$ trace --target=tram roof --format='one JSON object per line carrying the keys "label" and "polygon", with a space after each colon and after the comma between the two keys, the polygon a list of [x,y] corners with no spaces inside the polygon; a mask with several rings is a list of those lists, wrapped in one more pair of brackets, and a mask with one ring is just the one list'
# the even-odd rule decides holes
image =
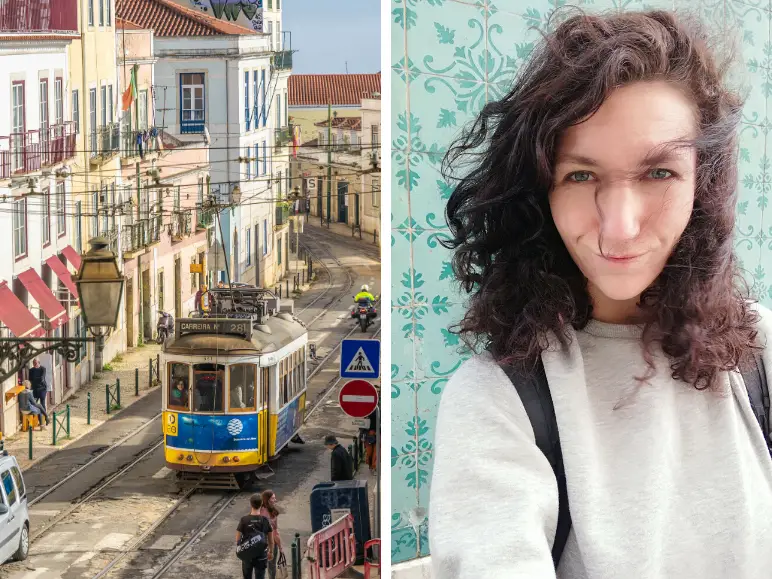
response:
{"label": "tram roof", "polygon": [[267,354],[277,351],[307,333],[307,329],[293,318],[279,314],[279,316],[270,316],[265,325],[270,329],[270,333],[262,331],[259,326],[252,333],[252,339],[248,340],[241,336],[229,334],[197,333],[192,333],[179,336],[175,333],[164,345],[163,350],[167,354],[190,355],[254,355]]}

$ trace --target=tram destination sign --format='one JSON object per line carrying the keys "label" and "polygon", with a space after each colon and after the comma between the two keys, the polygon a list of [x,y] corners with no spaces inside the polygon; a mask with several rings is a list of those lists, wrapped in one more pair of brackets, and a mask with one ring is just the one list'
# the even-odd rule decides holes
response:
{"label": "tram destination sign", "polygon": [[175,322],[177,326],[176,331],[178,338],[186,335],[195,334],[221,334],[236,335],[248,340],[252,337],[252,323],[251,319],[245,319],[189,318],[187,319],[179,319]]}

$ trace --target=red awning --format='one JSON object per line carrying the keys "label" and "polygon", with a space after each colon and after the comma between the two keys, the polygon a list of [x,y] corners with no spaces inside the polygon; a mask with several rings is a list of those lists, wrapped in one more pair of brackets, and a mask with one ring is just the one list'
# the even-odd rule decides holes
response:
{"label": "red awning", "polygon": [[77,253],[75,249],[68,245],[60,251],[77,271],[80,269],[81,261],[81,256]]}
{"label": "red awning", "polygon": [[17,276],[43,310],[48,318],[52,329],[55,329],[68,321],[68,317],[65,309],[52,293],[50,289],[34,269],[30,268]]}
{"label": "red awning", "polygon": [[78,297],[77,288],[65,264],[54,254],[45,261],[65,286],[77,300]]}
{"label": "red awning", "polygon": [[0,321],[11,330],[16,337],[21,338],[40,337],[45,335],[45,331],[42,327],[38,319],[33,315],[13,292],[6,282],[2,281],[0,284]]}

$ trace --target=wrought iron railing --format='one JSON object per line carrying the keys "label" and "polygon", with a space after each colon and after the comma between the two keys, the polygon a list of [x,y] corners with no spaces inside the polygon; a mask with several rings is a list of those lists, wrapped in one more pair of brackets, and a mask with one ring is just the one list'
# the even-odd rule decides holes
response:
{"label": "wrought iron railing", "polygon": [[190,211],[175,211],[172,215],[172,230],[171,235],[173,240],[178,241],[183,239],[191,234],[191,215]]}
{"label": "wrought iron railing", "polygon": [[126,224],[123,226],[122,245],[124,252],[130,252],[137,251],[144,248],[153,243],[160,241],[161,225],[161,216],[141,219],[131,224]]}
{"label": "wrought iron railing", "polygon": [[288,70],[292,69],[293,65],[292,50],[281,50],[283,51],[278,51],[273,54],[271,59],[272,65],[274,69],[283,70]]}
{"label": "wrought iron railing", "polygon": [[75,156],[76,135],[73,122],[67,122],[51,126],[44,132],[42,142],[42,165],[47,166],[62,162]]}
{"label": "wrought iron railing", "polygon": [[196,229],[206,229],[210,227],[214,224],[215,209],[196,209]]}
{"label": "wrought iron railing", "polygon": [[118,123],[110,123],[98,127],[91,132],[90,139],[90,143],[91,157],[93,158],[110,156],[118,152],[120,147],[120,128]]}
{"label": "wrought iron railing", "polygon": [[275,129],[275,136],[274,140],[276,149],[279,149],[292,143],[293,135],[293,129],[292,125],[288,125],[290,126]]}
{"label": "wrought iron railing", "polygon": [[41,149],[40,134],[39,130],[32,130],[25,133],[12,133],[9,138],[10,162],[10,167],[11,173],[26,173],[40,170],[41,166]]}
{"label": "wrought iron railing", "polygon": [[275,209],[275,229],[279,229],[289,224],[289,217],[290,211],[289,204],[281,202],[283,203],[278,203]]}

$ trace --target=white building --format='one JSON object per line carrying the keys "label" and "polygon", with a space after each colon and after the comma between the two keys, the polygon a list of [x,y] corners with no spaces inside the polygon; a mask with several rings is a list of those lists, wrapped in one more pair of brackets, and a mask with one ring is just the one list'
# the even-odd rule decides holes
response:
{"label": "white building", "polygon": [[[170,7],[168,0],[118,0],[118,17],[140,27],[154,30],[156,119],[161,118],[166,131],[186,142],[210,143],[211,193],[225,204],[234,203],[232,207],[219,213],[220,222],[214,228],[218,239],[222,228],[231,280],[271,286],[287,263],[281,254],[286,251],[285,226],[276,222],[279,185],[287,176],[288,156],[276,157],[276,129],[287,126],[287,80],[292,60],[286,52],[277,52],[276,35],[260,33],[183,6]],[[225,264],[216,267],[223,280],[226,273]],[[232,194],[237,185],[241,200]]]}
{"label": "white building", "polygon": [[[0,253],[0,337],[59,337],[85,334],[77,316],[74,285],[70,277],[81,261],[72,241],[81,234],[73,219],[71,163],[76,153],[75,134],[69,101],[67,47],[78,34],[76,0],[60,0],[54,10],[47,0],[31,1],[25,4],[7,3],[0,7],[0,111],[0,154],[0,244],[7,249]],[[16,379],[10,378],[2,386],[0,429],[5,435],[15,433],[19,420],[16,399]],[[73,377],[73,368],[59,355],[42,354],[39,359],[46,368],[57,400]],[[26,17],[22,18],[20,12],[27,9]]]}

